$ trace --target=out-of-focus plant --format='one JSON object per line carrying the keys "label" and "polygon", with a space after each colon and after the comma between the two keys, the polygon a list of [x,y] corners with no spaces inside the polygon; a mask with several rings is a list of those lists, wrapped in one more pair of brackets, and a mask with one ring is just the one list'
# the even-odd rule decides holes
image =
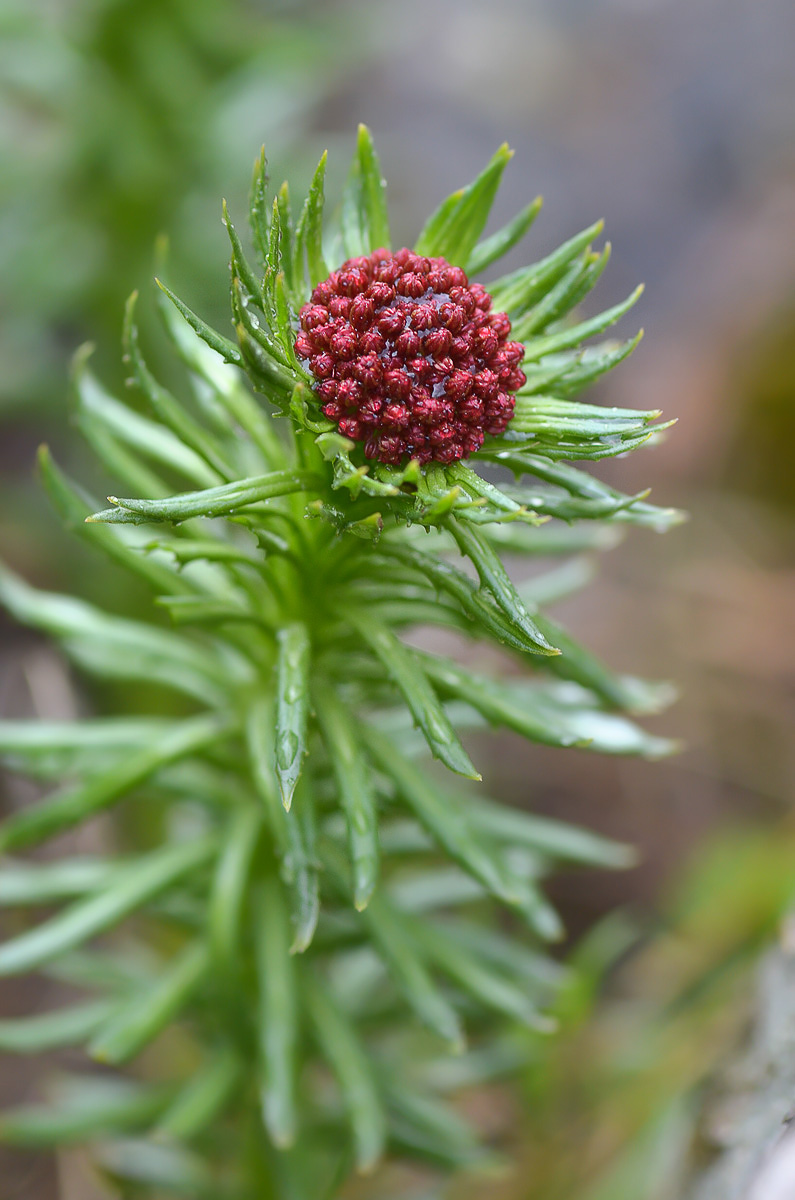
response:
{"label": "out-of-focus plant", "polygon": [[789,823],[773,832],[750,828],[722,833],[697,852],[673,890],[652,930],[630,915],[618,912],[593,929],[571,957],[569,983],[560,993],[554,1010],[562,1032],[555,1040],[539,1041],[524,1078],[529,1102],[520,1132],[522,1170],[494,1196],[510,1200],[682,1200],[693,1178],[715,1152],[702,1138],[704,1104],[717,1075],[738,1055],[756,986],[756,974],[762,953],[770,947],[795,898],[792,876],[795,833]]}
{"label": "out-of-focus plant", "polygon": [[[317,103],[367,36],[365,20],[353,31],[339,14],[332,22],[303,2],[218,5],[214,0],[68,0],[30,5],[24,0],[6,0],[0,11],[0,256],[0,406],[29,410],[59,395],[65,353],[90,331],[103,350],[115,334],[121,314],[120,297],[151,271],[153,239],[160,233],[172,235],[171,270],[197,294],[215,295],[214,221],[208,220],[206,199],[215,198],[230,179],[242,177],[253,140],[267,136],[272,152],[287,160],[304,143],[307,123]],[[214,319],[223,310],[210,299]],[[104,369],[116,369],[110,356]]]}
{"label": "out-of-focus plant", "polygon": [[[503,146],[478,178],[443,202],[410,250],[391,253],[384,184],[368,132],[362,127],[337,226],[323,226],[325,156],[297,212],[285,184],[270,202],[264,160],[256,168],[249,207],[256,260],[249,261],[230,218],[233,343],[162,286],[160,315],[187,377],[178,397],[149,371],[129,302],[124,344],[132,388],[149,406],[145,416],[106,392],[79,355],[73,380],[78,423],[114,481],[110,508],[101,509],[41,451],[43,481],[65,525],[155,591],[150,621],[124,620],[71,597],[40,593],[3,568],[0,599],[14,618],[53,635],[84,672],[181,694],[186,716],[103,716],[74,723],[0,724],[0,750],[12,766],[56,788],[0,825],[0,848],[21,852],[119,806],[135,831],[119,856],[4,863],[0,896],[6,905],[57,908],[0,947],[0,974],[40,971],[85,988],[90,997],[55,1012],[3,1024],[2,1044],[21,1053],[78,1044],[107,1069],[61,1079],[50,1105],[3,1114],[2,1136],[28,1146],[87,1140],[123,1194],[311,1198],[336,1195],[350,1174],[388,1164],[364,1189],[369,1196],[406,1195],[410,1185],[394,1164],[424,1160],[445,1172],[491,1164],[476,1130],[442,1095],[518,1071],[548,1035],[561,971],[544,947],[562,935],[561,919],[544,894],[543,877],[560,861],[607,867],[627,865],[632,852],[578,828],[507,809],[482,795],[461,734],[493,725],[547,745],[613,754],[665,755],[672,743],[644,732],[630,717],[659,709],[669,690],[612,672],[538,609],[584,580],[576,558],[516,587],[501,560],[506,552],[540,560],[604,546],[605,536],[635,523],[665,530],[678,515],[608,487],[570,461],[593,462],[641,446],[659,414],[585,405],[576,395],[631,352],[638,339],[582,346],[624,316],[636,297],[582,322],[569,316],[600,276],[610,252],[590,249],[602,226],[589,227],[542,260],[484,286],[470,282],[524,236],[540,208],[535,201],[495,235],[481,236],[510,152]],[[403,635],[424,624],[503,649],[515,668],[502,679],[414,647]],[[444,1048],[459,1055],[434,1084],[425,1067]],[[119,1070],[140,1054],[145,1070],[135,1081]],[[109,947],[100,939],[125,922]]]}

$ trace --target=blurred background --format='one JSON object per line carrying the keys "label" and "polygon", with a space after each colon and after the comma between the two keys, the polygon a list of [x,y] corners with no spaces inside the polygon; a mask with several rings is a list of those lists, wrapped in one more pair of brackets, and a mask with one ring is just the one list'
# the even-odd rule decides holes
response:
{"label": "blurred background", "polygon": [[[524,1102],[483,1095],[474,1102],[527,1163],[519,1175],[489,1182],[489,1195],[537,1200],[678,1200],[691,1193],[686,1173],[709,1162],[734,1135],[731,1119],[709,1116],[717,1065],[731,1058],[747,1024],[759,956],[778,939],[795,880],[795,827],[790,816],[795,764],[795,166],[795,6],[787,0],[428,0],[0,0],[0,554],[36,584],[100,597],[120,610],[133,602],[112,573],[62,535],[32,474],[36,445],[45,438],[73,475],[94,480],[94,468],[68,421],[68,358],[87,338],[97,343],[95,366],[113,387],[124,380],[118,347],[123,301],[133,287],[149,288],[157,238],[168,237],[168,276],[190,305],[226,329],[226,248],[219,217],[222,194],[242,224],[252,160],[264,141],[276,181],[288,174],[301,189],[324,147],[330,148],[329,199],[338,198],[357,121],[372,127],[389,184],[394,241],[409,244],[440,197],[469,180],[504,139],[517,150],[494,213],[499,222],[540,192],[546,207],[513,264],[535,258],[601,216],[615,250],[595,303],[606,308],[642,279],[647,291],[620,333],[646,326],[643,345],[597,393],[605,403],[662,410],[679,421],[663,442],[598,468],[600,475],[628,492],[652,485],[654,501],[689,509],[691,521],[663,538],[640,530],[603,558],[597,580],[556,614],[617,669],[674,680],[683,698],[655,727],[687,741],[679,758],[654,764],[492,742],[491,787],[504,798],[636,842],[643,864],[617,875],[571,874],[554,882],[584,974],[559,1014],[571,1036],[544,1051],[524,1082]],[[52,650],[0,619],[0,712],[67,716],[85,703],[84,693]],[[0,1174],[2,1200],[94,1200],[80,1162],[14,1155]],[[0,1103],[28,1090],[15,1063],[0,1071]]]}

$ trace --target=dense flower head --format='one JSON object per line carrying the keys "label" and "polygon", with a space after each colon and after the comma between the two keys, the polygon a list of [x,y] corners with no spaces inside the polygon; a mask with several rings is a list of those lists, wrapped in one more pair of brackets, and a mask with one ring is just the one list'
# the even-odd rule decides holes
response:
{"label": "dense flower head", "polygon": [[508,341],[511,325],[506,313],[491,312],[492,298],[481,284],[470,283],[464,271],[441,258],[424,257],[404,248],[393,254],[380,248],[367,257],[352,258],[315,287],[309,302],[301,310],[296,352],[314,376],[323,414],[337,423],[340,433],[364,444],[365,456],[396,465],[407,457],[449,464],[479,450],[486,435],[503,433],[514,412],[513,393],[526,381],[520,367],[524,351],[522,344]]}

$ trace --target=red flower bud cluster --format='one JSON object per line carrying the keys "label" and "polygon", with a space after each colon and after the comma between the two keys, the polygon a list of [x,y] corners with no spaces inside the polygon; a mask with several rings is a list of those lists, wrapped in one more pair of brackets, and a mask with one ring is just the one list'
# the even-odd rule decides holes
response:
{"label": "red flower bud cluster", "polygon": [[315,288],[310,301],[301,310],[296,352],[317,380],[316,389],[325,415],[337,423],[340,433],[363,443],[366,457],[397,465],[409,456],[424,462],[452,463],[480,449],[486,434],[502,434],[514,412],[513,394],[526,380],[520,368],[523,345],[507,341],[511,326],[507,314],[491,312],[492,298],[480,284],[470,284],[464,271],[441,258],[427,258],[403,248],[394,254],[380,248],[369,256],[350,259]]}

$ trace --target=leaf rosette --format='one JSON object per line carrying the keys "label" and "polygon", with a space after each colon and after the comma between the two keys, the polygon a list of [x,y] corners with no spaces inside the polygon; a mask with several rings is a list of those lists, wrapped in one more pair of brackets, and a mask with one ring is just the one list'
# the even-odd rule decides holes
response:
{"label": "leaf rosette", "polygon": [[[337,223],[324,220],[324,155],[295,221],[286,184],[270,200],[264,156],[256,164],[251,195],[252,260],[225,210],[230,245],[234,340],[216,332],[161,282],[160,313],[188,382],[179,398],[152,375],[139,342],[132,298],[123,333],[131,384],[145,411],[108,394],[79,353],[72,386],[76,422],[114,481],[110,507],[100,508],[41,451],[40,468],[50,498],[67,527],[151,587],[156,603],[144,620],[110,614],[74,598],[38,592],[2,567],[0,600],[14,617],[54,637],[83,672],[179,694],[182,718],[136,713],[71,722],[0,722],[0,753],[10,766],[54,788],[0,824],[2,851],[25,850],[117,805],[155,805],[163,840],[117,861],[98,857],[53,863],[7,860],[0,882],[0,903],[58,909],[0,947],[0,974],[40,970],[82,986],[88,998],[57,1013],[0,1023],[0,1045],[22,1052],[82,1043],[93,1058],[120,1067],[178,1021],[192,1042],[196,1069],[176,1080],[72,1079],[50,1107],[7,1113],[0,1121],[3,1136],[30,1145],[103,1138],[102,1163],[126,1187],[196,1196],[332,1195],[351,1165],[369,1171],[387,1150],[454,1169],[480,1160],[477,1136],[435,1095],[423,1095],[429,1046],[475,1044],[455,1073],[457,1088],[511,1072],[548,1028],[561,971],[543,949],[563,928],[543,889],[544,876],[559,861],[606,867],[629,866],[631,851],[584,830],[499,806],[460,781],[481,779],[465,745],[468,731],[503,727],[537,743],[592,752],[659,756],[674,748],[634,722],[668,702],[670,689],[612,672],[541,610],[590,577],[590,552],[609,547],[629,523],[667,529],[679,514],[614,490],[577,465],[635,449],[662,428],[657,414],[584,404],[578,394],[629,355],[639,340],[591,342],[624,316],[638,296],[584,321],[570,316],[605,269],[610,249],[591,250],[601,225],[586,230],[537,263],[492,279],[484,312],[507,314],[514,354],[510,415],[462,456],[414,454],[420,434],[385,463],[363,436],[347,437],[303,351],[300,317],[314,291],[347,260],[390,255],[385,186],[368,131],[362,127]],[[503,146],[474,182],[446,199],[423,228],[411,254],[477,277],[521,240],[540,211],[536,200],[499,232],[482,236],[510,152]],[[409,645],[404,633],[427,625],[491,643],[531,672],[517,680],[489,677]],[[125,933],[120,958],[93,943],[136,913],[167,931],[154,948]],[[505,552],[552,563],[520,586],[502,563]],[[495,916],[507,906],[525,924],[524,939],[501,934]],[[453,377],[438,338],[439,388]],[[427,767],[430,756],[454,773],[453,787]]]}

